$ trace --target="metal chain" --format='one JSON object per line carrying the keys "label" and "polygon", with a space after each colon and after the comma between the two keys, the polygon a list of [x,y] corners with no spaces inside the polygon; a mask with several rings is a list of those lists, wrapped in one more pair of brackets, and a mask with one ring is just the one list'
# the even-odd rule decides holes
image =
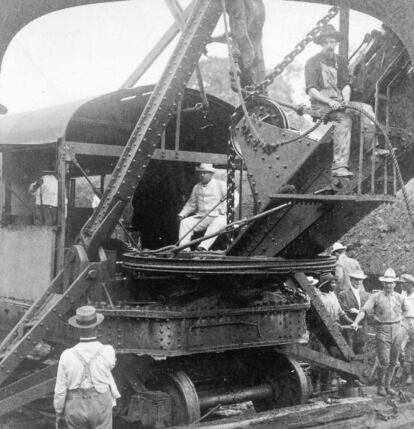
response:
{"label": "metal chain", "polygon": [[[236,157],[236,153],[231,140],[230,137],[228,142],[227,159],[227,219],[227,223],[230,224],[234,222],[234,208],[235,200],[234,196],[235,192],[235,175],[236,165],[235,161]],[[227,244],[230,245],[234,238],[234,231],[232,231],[227,234]]]}
{"label": "metal chain", "polygon": [[339,13],[339,8],[334,5],[325,16],[318,21],[313,29],[309,32],[306,35],[294,48],[290,53],[288,53],[280,63],[274,67],[273,71],[268,74],[262,82],[251,87],[246,87],[245,90],[248,95],[258,95],[263,93],[267,87],[271,85],[276,77],[280,75],[286,68],[305,48],[320,32],[321,28],[334,18]]}

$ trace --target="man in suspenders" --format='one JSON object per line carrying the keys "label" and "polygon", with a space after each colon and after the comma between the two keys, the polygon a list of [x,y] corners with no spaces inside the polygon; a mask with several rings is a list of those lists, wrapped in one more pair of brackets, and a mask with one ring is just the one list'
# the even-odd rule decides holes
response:
{"label": "man in suspenders", "polygon": [[68,323],[79,330],[80,342],[73,347],[65,350],[60,357],[56,381],[54,397],[54,406],[56,413],[56,428],[78,429],[83,428],[112,429],[112,408],[115,404],[115,400],[120,396],[111,372],[115,365],[116,361],[114,348],[109,345],[104,345],[97,340],[94,329],[103,321],[104,316],[96,312],[95,308],[91,306],[84,306],[76,309],[76,315],[70,318]]}

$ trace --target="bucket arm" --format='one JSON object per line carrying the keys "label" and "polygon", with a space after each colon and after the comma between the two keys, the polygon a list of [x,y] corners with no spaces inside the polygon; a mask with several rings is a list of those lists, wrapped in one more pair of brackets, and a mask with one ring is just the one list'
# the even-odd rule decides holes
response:
{"label": "bucket arm", "polygon": [[81,231],[82,240],[87,253],[90,260],[98,260],[98,250],[102,243],[112,232],[127,203],[131,199],[136,188],[143,176],[154,151],[160,145],[161,135],[167,124],[169,119],[175,112],[177,105],[177,101],[183,93],[185,87],[193,72],[200,56],[209,40],[222,11],[221,1],[217,0],[197,0],[188,19],[175,49],[158,83],[154,89],[143,112],[136,125],[115,168],[99,205]]}

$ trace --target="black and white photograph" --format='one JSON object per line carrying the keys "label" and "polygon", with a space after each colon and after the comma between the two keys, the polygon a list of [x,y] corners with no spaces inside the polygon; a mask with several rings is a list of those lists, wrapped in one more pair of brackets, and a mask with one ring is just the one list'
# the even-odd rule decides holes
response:
{"label": "black and white photograph", "polygon": [[414,429],[414,65],[414,0],[0,0],[0,429]]}

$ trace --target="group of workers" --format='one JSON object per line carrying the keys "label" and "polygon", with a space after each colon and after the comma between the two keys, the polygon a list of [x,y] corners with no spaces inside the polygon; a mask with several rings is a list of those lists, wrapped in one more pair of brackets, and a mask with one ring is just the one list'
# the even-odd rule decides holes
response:
{"label": "group of workers", "polygon": [[[400,362],[409,368],[406,383],[411,384],[414,376],[414,362],[413,358],[414,342],[414,276],[410,274],[402,274],[399,278],[391,267],[379,279],[383,286],[383,290],[367,293],[362,281],[367,278],[357,260],[349,257],[346,252],[346,247],[339,243],[333,243],[332,254],[337,258],[335,274],[322,274],[319,281],[310,276],[308,279],[311,285],[317,287],[321,300],[325,307],[326,312],[334,323],[344,323],[349,329],[343,332],[348,341],[352,341],[353,353],[360,354],[365,352],[364,348],[366,335],[360,324],[366,317],[370,318],[370,324],[375,327],[376,351],[378,364],[377,373],[377,392],[380,396],[393,395],[397,392],[391,387],[395,371]],[[396,283],[401,283],[402,293],[395,292]]]}

